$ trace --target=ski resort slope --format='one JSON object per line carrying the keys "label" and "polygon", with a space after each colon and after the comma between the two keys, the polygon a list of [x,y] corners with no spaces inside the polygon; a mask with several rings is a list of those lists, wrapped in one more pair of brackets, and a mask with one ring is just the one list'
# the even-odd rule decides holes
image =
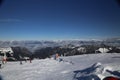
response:
{"label": "ski resort slope", "polygon": [[60,63],[58,60],[48,59],[37,60],[33,60],[32,63],[28,62],[23,62],[23,63],[21,66],[19,62],[8,62],[7,64],[3,65],[3,67],[4,68],[0,69],[0,74],[2,78],[2,80],[101,80],[105,77],[110,76],[120,77],[120,54],[114,53],[111,54],[105,53],[101,54],[93,54],[83,55],[73,56],[65,57],[61,57],[62,61]]}

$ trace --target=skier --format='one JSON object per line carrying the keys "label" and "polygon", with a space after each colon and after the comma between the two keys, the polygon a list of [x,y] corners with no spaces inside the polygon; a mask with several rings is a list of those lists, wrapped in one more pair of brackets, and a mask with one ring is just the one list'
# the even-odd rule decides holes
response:
{"label": "skier", "polygon": [[30,63],[32,63],[31,57],[30,59]]}
{"label": "skier", "polygon": [[59,54],[57,52],[56,54],[56,58],[59,58]]}
{"label": "skier", "polygon": [[5,53],[4,52],[3,61],[2,59],[3,64],[7,63],[7,57]]}
{"label": "skier", "polygon": [[29,55],[29,60],[31,64],[32,62],[32,54],[30,57]]}
{"label": "skier", "polygon": [[20,65],[22,65],[22,60],[20,60]]}
{"label": "skier", "polygon": [[22,65],[22,56],[20,54],[19,57],[20,65]]}

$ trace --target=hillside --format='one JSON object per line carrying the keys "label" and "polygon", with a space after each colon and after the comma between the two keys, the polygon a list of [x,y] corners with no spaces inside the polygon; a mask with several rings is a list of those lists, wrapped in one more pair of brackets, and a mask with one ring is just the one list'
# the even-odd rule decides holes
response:
{"label": "hillside", "polygon": [[28,63],[23,62],[23,65],[20,65],[19,62],[9,62],[3,66],[3,67],[0,71],[0,75],[2,76],[3,80],[102,80],[104,77],[109,76],[113,76],[120,77],[120,58],[120,54],[115,53],[113,54],[109,54],[105,53],[107,54],[93,54],[83,55],[67,57],[62,57],[60,58],[64,60],[60,62],[52,59],[45,59],[37,60],[33,60],[32,63],[26,62]]}

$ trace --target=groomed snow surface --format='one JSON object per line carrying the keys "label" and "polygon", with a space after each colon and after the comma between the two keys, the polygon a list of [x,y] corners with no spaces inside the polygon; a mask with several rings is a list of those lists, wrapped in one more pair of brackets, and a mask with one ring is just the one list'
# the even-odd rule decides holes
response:
{"label": "groomed snow surface", "polygon": [[104,77],[111,76],[119,77],[120,79],[120,54],[114,53],[110,54],[106,53],[102,54],[96,54],[82,55],[66,57],[61,57],[62,61],[60,63],[58,60],[48,59],[37,60],[33,60],[32,63],[23,61],[23,63],[21,66],[19,62],[8,62],[4,65],[2,67],[4,68],[0,69],[0,74],[2,78],[2,80],[102,80]]}

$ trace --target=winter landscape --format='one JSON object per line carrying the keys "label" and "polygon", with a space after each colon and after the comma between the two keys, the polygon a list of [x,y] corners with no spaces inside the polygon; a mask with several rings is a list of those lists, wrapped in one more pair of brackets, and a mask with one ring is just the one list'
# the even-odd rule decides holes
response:
{"label": "winter landscape", "polygon": [[106,77],[108,76],[112,76],[119,77],[120,79],[120,54],[116,53],[103,53],[101,54],[95,54],[81,55],[77,56],[63,57],[59,57],[64,60],[60,62],[59,61],[47,58],[45,59],[37,60],[37,59],[32,61],[32,63],[27,62],[23,62],[22,66],[21,64],[20,66],[19,62],[8,62],[4,65],[1,67],[3,67],[0,71],[0,75],[2,76],[3,80],[101,80]]}
{"label": "winter landscape", "polygon": [[120,0],[0,0],[0,80],[120,80]]}
{"label": "winter landscape", "polygon": [[[119,38],[114,38],[116,39],[98,40],[89,40],[85,41],[81,40],[58,41],[15,41],[11,42],[7,41],[1,41],[1,47],[10,47],[8,48],[0,48],[1,54],[1,56],[6,56],[7,62],[6,62],[1,66],[0,73],[2,80],[102,80],[106,77],[112,76],[113,77],[120,78],[120,50],[119,46],[120,46]],[[31,51],[31,42],[33,46],[34,45],[35,49]],[[56,54],[60,55],[58,56],[60,57],[56,57]],[[16,44],[13,43],[16,42]],[[26,46],[24,45],[27,44]]]}

